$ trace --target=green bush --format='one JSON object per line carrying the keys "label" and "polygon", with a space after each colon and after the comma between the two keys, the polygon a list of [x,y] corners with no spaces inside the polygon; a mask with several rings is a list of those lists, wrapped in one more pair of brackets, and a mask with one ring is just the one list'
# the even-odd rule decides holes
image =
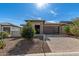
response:
{"label": "green bush", "polygon": [[34,37],[35,31],[35,29],[33,29],[31,23],[29,22],[23,27],[22,31],[21,36],[22,34],[22,37],[27,39],[30,40]]}
{"label": "green bush", "polygon": [[5,46],[5,44],[3,40],[0,40],[0,49],[3,49]]}
{"label": "green bush", "polygon": [[7,38],[9,34],[6,32],[0,32],[0,39],[3,38],[3,39]]}
{"label": "green bush", "polygon": [[64,26],[64,31],[65,29],[66,34],[70,34],[70,26],[68,25],[66,26]]}

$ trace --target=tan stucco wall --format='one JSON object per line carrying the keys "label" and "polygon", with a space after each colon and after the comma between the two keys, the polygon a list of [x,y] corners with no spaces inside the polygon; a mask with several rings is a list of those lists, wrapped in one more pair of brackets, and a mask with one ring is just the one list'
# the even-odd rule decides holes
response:
{"label": "tan stucco wall", "polygon": [[[65,33],[63,27],[65,27],[60,25],[62,24],[46,24],[42,22],[30,22],[32,23],[32,27],[35,28],[35,25],[40,25],[40,34],[43,34],[44,32],[49,30],[50,28],[49,27],[52,27],[52,28],[55,27],[59,27],[59,35],[60,34],[64,34]],[[46,29],[43,27],[47,27],[49,28],[47,29]],[[52,30],[49,32],[54,32]],[[58,30],[58,29],[54,29],[57,30]]]}
{"label": "tan stucco wall", "polygon": [[43,22],[31,22],[33,28],[35,28],[35,25],[40,25],[40,34],[43,34]]}
{"label": "tan stucco wall", "polygon": [[44,26],[61,26],[58,24],[44,24]]}

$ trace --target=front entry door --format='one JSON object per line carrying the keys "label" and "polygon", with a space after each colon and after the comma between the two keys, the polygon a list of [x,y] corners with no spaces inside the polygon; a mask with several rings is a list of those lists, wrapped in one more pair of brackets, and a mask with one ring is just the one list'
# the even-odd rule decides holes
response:
{"label": "front entry door", "polygon": [[40,34],[40,25],[35,25],[35,28],[36,34]]}

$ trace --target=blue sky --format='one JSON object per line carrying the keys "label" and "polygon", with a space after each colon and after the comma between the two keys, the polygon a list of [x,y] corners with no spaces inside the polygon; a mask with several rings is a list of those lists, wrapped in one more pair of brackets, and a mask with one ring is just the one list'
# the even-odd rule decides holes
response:
{"label": "blue sky", "polygon": [[15,4],[11,3],[0,3],[0,22],[8,22],[18,25],[22,24],[26,21],[23,20],[32,19],[30,18],[37,19],[43,19],[47,21],[53,22],[66,21],[71,20],[76,17],[79,17],[79,4],[75,3],[64,3],[60,4],[62,3],[57,4],[53,3],[49,4],[51,3],[42,6],[41,8],[36,5],[38,4],[30,3],[24,3],[26,4],[22,3],[13,3]]}

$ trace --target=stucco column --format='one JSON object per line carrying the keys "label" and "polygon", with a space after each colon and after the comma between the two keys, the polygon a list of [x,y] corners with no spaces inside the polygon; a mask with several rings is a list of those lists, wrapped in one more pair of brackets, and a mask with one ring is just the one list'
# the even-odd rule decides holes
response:
{"label": "stucco column", "polygon": [[0,26],[0,32],[1,30],[1,24]]}
{"label": "stucco column", "polygon": [[43,25],[41,23],[40,28],[40,34],[43,34]]}
{"label": "stucco column", "polygon": [[62,26],[59,26],[59,34],[62,34]]}

